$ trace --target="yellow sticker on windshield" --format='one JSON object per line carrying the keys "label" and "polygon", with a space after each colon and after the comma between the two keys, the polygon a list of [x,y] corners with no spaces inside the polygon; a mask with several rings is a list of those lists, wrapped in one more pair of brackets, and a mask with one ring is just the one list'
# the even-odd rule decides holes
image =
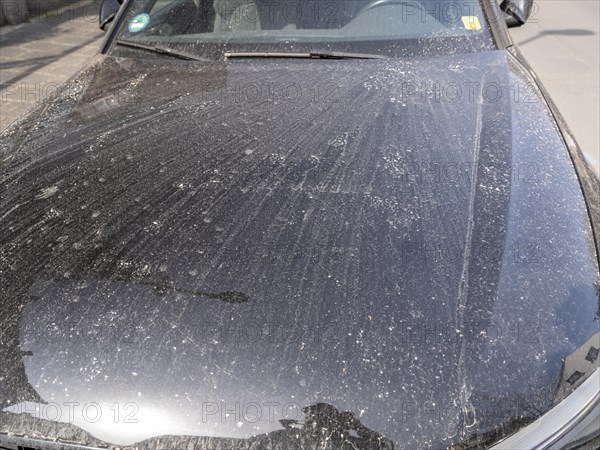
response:
{"label": "yellow sticker on windshield", "polygon": [[477,16],[462,16],[461,18],[464,25],[465,29],[470,30],[479,30],[481,29],[481,25]]}

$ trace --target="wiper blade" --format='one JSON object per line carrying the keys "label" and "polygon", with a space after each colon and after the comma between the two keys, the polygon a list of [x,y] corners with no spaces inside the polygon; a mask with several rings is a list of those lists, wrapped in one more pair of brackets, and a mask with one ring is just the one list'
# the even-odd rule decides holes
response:
{"label": "wiper blade", "polygon": [[310,52],[225,52],[224,55],[225,59],[234,58],[293,58],[316,59],[387,59],[386,56],[371,54],[336,52],[312,51]]}
{"label": "wiper blade", "polygon": [[205,58],[186,52],[182,51],[159,45],[153,45],[145,44],[137,42],[125,40],[115,40],[116,44],[134,48],[146,50],[161,54],[177,57],[181,59],[199,61],[205,62],[213,60]]}

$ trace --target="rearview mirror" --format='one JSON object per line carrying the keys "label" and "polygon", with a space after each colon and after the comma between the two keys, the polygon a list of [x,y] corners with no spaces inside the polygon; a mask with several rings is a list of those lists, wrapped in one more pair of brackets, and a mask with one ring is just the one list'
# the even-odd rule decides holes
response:
{"label": "rearview mirror", "polygon": [[99,11],[99,28],[105,31],[107,30],[107,25],[112,21],[113,21],[117,14],[123,0],[102,0]]}
{"label": "rearview mirror", "polygon": [[520,26],[524,24],[530,16],[533,4],[533,0],[503,0],[499,8],[507,15],[507,25],[510,27]]}

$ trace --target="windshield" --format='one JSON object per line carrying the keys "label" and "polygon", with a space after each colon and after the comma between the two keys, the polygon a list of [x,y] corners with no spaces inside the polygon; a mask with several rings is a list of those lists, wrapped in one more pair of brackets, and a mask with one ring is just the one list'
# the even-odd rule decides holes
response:
{"label": "windshield", "polygon": [[[282,53],[317,52],[343,52],[391,57],[462,53],[494,49],[494,43],[479,1],[425,0],[247,0],[135,0],[130,3],[116,34],[116,40],[180,50],[205,58],[223,59],[227,54],[276,53],[280,58]],[[138,52],[134,50],[119,47],[120,52]]]}

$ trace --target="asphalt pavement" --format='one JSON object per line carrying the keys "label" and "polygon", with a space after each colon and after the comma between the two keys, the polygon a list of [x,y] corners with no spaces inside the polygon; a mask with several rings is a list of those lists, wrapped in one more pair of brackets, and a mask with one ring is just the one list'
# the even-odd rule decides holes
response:
{"label": "asphalt pavement", "polygon": [[[599,101],[600,81],[600,0],[543,0],[535,3],[533,13],[528,23],[521,27],[511,29],[511,35],[531,64],[561,111],[588,159],[592,162],[596,172],[600,174],[600,150],[599,135],[600,113]],[[19,25],[0,27],[0,130],[5,128],[20,115],[40,100],[42,96],[75,73],[98,51],[104,35],[98,28],[97,12],[99,0],[87,0],[72,4],[60,10]]]}
{"label": "asphalt pavement", "polygon": [[55,89],[86,64],[99,50],[104,34],[98,27],[98,0],[89,0],[67,4],[67,6],[42,16],[32,18],[28,21],[15,26],[0,26],[0,131],[4,129],[18,117],[29,109],[45,95]]}

